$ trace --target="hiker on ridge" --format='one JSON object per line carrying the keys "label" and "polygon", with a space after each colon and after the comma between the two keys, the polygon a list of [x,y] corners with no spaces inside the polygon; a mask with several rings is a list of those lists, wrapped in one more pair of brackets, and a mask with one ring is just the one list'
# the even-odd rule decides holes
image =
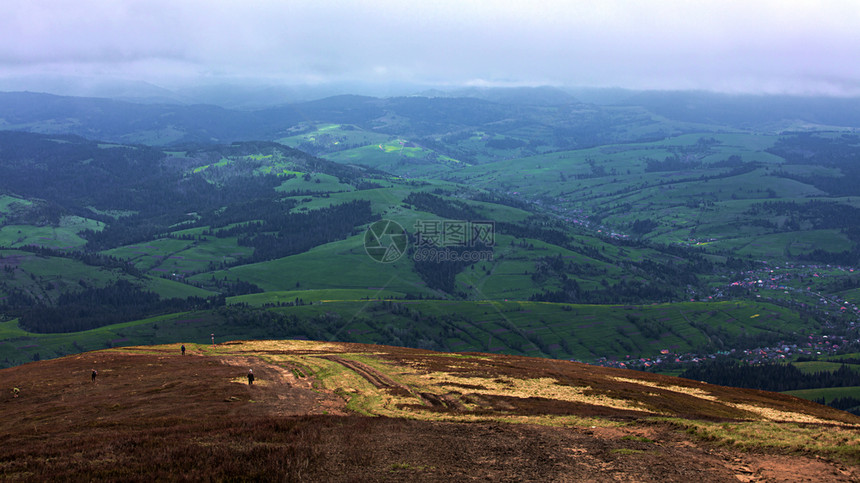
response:
{"label": "hiker on ridge", "polygon": [[249,385],[252,385],[254,381],[254,376],[252,368],[251,370],[250,368],[247,376]]}
{"label": "hiker on ridge", "polygon": [[184,357],[186,350],[186,349],[184,345],[185,344],[181,345],[181,352]]}
{"label": "hiker on ridge", "polygon": [[91,376],[92,382],[96,382],[95,381],[98,374],[96,370],[94,369],[93,368]]}

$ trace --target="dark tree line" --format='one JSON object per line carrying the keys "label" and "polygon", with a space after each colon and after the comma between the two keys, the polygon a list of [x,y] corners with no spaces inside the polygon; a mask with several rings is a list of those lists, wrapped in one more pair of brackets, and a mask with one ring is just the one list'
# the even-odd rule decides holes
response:
{"label": "dark tree line", "polygon": [[160,161],[166,156],[160,150],[144,146],[100,147],[99,143],[70,135],[44,135],[0,130],[0,167],[4,175],[0,179],[0,187],[27,197],[45,199],[63,206],[100,206],[107,203],[114,204],[117,194],[137,185],[162,177],[166,170]]}
{"label": "dark tree line", "polygon": [[214,274],[206,285],[211,288],[215,289],[226,297],[265,292],[264,290],[255,284],[246,281],[238,280],[229,280],[225,278],[221,279],[215,279]]}
{"label": "dark tree line", "polygon": [[[242,333],[252,337],[279,338],[303,338],[322,341],[361,342],[436,350],[451,351],[448,340],[456,337],[484,350],[490,350],[488,333],[477,328],[469,320],[457,314],[427,314],[390,301],[371,302],[367,308],[367,316],[346,319],[335,313],[330,313],[314,316],[298,316],[273,310],[258,309],[235,305],[219,307],[215,312],[227,324],[244,328]],[[357,337],[348,328],[352,326],[366,326],[372,329],[371,333]],[[394,322],[384,314],[395,314],[398,319],[406,324]]]}
{"label": "dark tree line", "polygon": [[637,304],[652,301],[671,301],[677,299],[678,295],[675,290],[657,284],[639,280],[624,280],[611,284],[605,282],[603,289],[589,290],[582,289],[575,279],[565,277],[562,281],[562,288],[558,290],[545,290],[532,295],[529,300],[560,303],[616,304]]}
{"label": "dark tree line", "polygon": [[[297,205],[297,201],[290,199],[279,200],[268,198],[260,198],[237,202],[224,207],[202,214],[195,224],[197,226],[207,226],[211,229],[203,234],[209,235],[224,236],[235,236],[235,234],[225,235],[225,233],[231,233],[236,230],[216,230],[219,228],[234,224],[247,223],[251,220],[264,221],[268,223],[284,217]],[[236,233],[244,232],[240,229]]]}
{"label": "dark tree line", "polygon": [[645,158],[645,172],[683,171],[697,168],[703,166],[700,161],[695,159],[691,160],[682,158],[676,154],[672,156],[667,156],[662,162],[652,158]]}
{"label": "dark tree line", "polygon": [[637,235],[644,235],[656,229],[659,225],[658,223],[650,219],[645,219],[641,220],[637,218],[630,226],[630,231]]}
{"label": "dark tree line", "polygon": [[455,200],[449,200],[433,194],[422,192],[411,192],[403,201],[407,204],[412,205],[418,210],[432,213],[441,217],[453,220],[480,220],[481,216],[469,205],[463,201]]}
{"label": "dark tree line", "polygon": [[157,315],[193,309],[215,307],[224,303],[224,297],[202,298],[198,297],[162,299],[155,293],[143,290],[134,284],[125,280],[119,280],[112,284],[101,288],[89,288],[77,293],[66,293],[61,295],[56,306],[35,306],[26,311],[20,318],[20,325],[29,331],[41,333],[76,332],[118,323],[131,321]]}
{"label": "dark tree line", "polygon": [[81,234],[88,240],[87,248],[94,250],[101,250],[150,240],[169,231],[169,227],[184,222],[190,227],[198,225],[197,214],[210,213],[232,204],[276,197],[274,189],[282,182],[277,176],[271,175],[261,176],[244,179],[235,178],[220,186],[209,183],[199,174],[172,181],[168,178],[149,186],[139,186],[132,190],[117,195],[118,204],[108,206],[121,206],[136,213],[132,215],[107,220],[108,226],[102,231],[87,231]]}
{"label": "dark tree line", "polygon": [[281,211],[268,212],[263,219],[242,224],[216,232],[219,237],[237,236],[239,245],[253,247],[255,251],[251,257],[252,262],[270,260],[304,252],[318,245],[343,239],[353,233],[356,227],[377,220],[379,215],[373,215],[370,202],[366,200],[356,200],[308,212],[292,213]]}
{"label": "dark tree line", "polygon": [[[465,256],[475,251],[475,247],[459,246],[436,247],[429,249],[437,254],[428,258],[416,257],[416,250],[414,240],[407,252],[413,260],[415,270],[429,287],[451,294],[457,294],[455,281],[456,275],[466,267],[476,262]],[[492,252],[493,246],[481,247],[482,252]]]}
{"label": "dark tree line", "polygon": [[101,267],[111,270],[115,269],[132,276],[140,278],[146,275],[131,263],[125,260],[116,257],[95,252],[82,251],[78,250],[60,250],[42,246],[27,245],[27,246],[14,248],[17,250],[30,252],[40,256],[47,257],[67,258],[79,261],[87,265]]}
{"label": "dark tree line", "polygon": [[815,400],[815,402],[823,405],[827,405],[834,408],[852,413],[856,415],[860,415],[860,399],[848,396],[844,397],[836,398],[827,403],[824,397]]}
{"label": "dark tree line", "polygon": [[843,365],[838,369],[832,372],[826,371],[805,374],[792,364],[771,363],[767,364],[751,364],[730,360],[720,360],[689,367],[679,377],[709,382],[713,384],[780,392],[793,390],[838,387],[860,386],[860,374],[847,365]]}
{"label": "dark tree line", "polygon": [[802,203],[790,201],[770,201],[756,204],[750,207],[746,213],[755,216],[765,216],[769,217],[784,216],[798,224],[802,222],[809,223],[815,229],[838,229],[851,236],[857,236],[856,241],[860,241],[860,231],[857,223],[860,218],[860,209],[844,204],[819,200],[812,200]]}
{"label": "dark tree line", "polygon": [[860,186],[857,182],[860,177],[860,136],[847,134],[832,138],[819,136],[812,133],[799,133],[794,135],[782,137],[774,146],[766,151],[784,158],[789,164],[800,165],[815,165],[835,168],[841,171],[842,176],[838,177],[828,176],[817,176],[813,174],[798,174],[780,171],[776,175],[814,186],[828,193],[832,196],[849,196],[860,195]]}
{"label": "dark tree line", "polygon": [[[0,279],[0,291],[3,295],[0,299],[0,311],[15,316],[30,307],[38,305],[39,301],[34,297],[20,288],[6,281],[4,277]],[[3,271],[7,271],[5,266]]]}

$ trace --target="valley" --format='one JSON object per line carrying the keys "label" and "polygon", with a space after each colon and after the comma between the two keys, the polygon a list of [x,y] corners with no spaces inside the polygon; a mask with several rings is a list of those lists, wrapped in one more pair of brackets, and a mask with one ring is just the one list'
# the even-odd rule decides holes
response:
{"label": "valley", "polygon": [[[698,114],[667,109],[674,101],[644,96],[595,105],[564,97],[556,103],[531,101],[525,89],[516,102],[454,97],[377,98],[346,96],[240,113],[214,107],[134,104],[6,92],[0,98],[6,131],[0,132],[0,212],[0,315],[0,362],[4,367],[114,346],[189,341],[284,338],[386,344],[444,351],[475,351],[533,356],[680,374],[687,366],[715,360],[780,363],[860,353],[858,298],[860,283],[860,201],[856,186],[857,119],[823,111],[773,112],[781,117],[816,112],[818,124],[798,130],[778,118],[717,114],[719,102],[705,96],[695,102]],[[382,264],[367,251],[367,229],[380,220],[397,223],[406,235],[394,261]],[[452,231],[482,227],[483,240]],[[21,108],[23,101],[50,106],[33,112]],[[750,107],[768,101],[751,96]]]}
{"label": "valley", "polygon": [[127,0],[122,2],[30,0],[5,4],[0,20],[0,437],[0,481],[285,481],[294,482],[463,481],[860,482],[860,69],[860,2],[583,1],[277,2]]}

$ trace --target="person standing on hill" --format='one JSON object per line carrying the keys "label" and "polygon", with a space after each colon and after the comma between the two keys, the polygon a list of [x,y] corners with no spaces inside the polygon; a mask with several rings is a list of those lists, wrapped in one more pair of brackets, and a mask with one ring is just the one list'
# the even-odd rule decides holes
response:
{"label": "person standing on hill", "polygon": [[91,375],[92,382],[95,382],[97,377],[98,373],[95,369],[93,369]]}
{"label": "person standing on hill", "polygon": [[181,352],[184,357],[186,350],[186,349],[184,345],[185,344],[181,345]]}
{"label": "person standing on hill", "polygon": [[249,385],[253,385],[254,380],[254,376],[252,368],[251,370],[250,368],[247,376]]}

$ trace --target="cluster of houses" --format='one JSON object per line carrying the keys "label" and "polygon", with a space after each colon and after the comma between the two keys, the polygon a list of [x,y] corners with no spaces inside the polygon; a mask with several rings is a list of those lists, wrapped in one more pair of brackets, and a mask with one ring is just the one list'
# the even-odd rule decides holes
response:
{"label": "cluster of houses", "polygon": [[689,353],[676,353],[666,349],[661,350],[659,355],[650,357],[599,358],[591,363],[602,366],[646,370],[657,368],[676,368],[716,358],[721,355],[755,364],[772,362],[804,356],[809,357],[825,356],[847,351],[860,351],[860,308],[856,302],[833,294],[826,294],[816,291],[814,281],[833,276],[848,276],[860,270],[850,267],[823,265],[800,265],[788,264],[783,266],[743,272],[742,277],[729,283],[723,288],[718,289],[704,301],[725,297],[725,290],[735,287],[747,288],[754,291],[761,291],[766,299],[772,298],[767,294],[792,294],[790,298],[802,307],[814,308],[827,317],[821,333],[808,335],[804,341],[781,342],[773,346],[748,349],[737,349],[709,354]]}
{"label": "cluster of houses", "polygon": [[722,356],[726,356],[753,364],[776,362],[801,356],[816,357],[831,355],[841,352],[847,348],[860,348],[860,336],[856,335],[851,337],[818,334],[808,336],[806,342],[800,343],[782,343],[772,346],[741,350],[735,349],[708,354],[690,353],[676,353],[665,349],[661,350],[659,356],[638,358],[630,356],[618,359],[602,357],[590,363],[598,366],[643,370],[682,368],[687,365],[696,364]]}

